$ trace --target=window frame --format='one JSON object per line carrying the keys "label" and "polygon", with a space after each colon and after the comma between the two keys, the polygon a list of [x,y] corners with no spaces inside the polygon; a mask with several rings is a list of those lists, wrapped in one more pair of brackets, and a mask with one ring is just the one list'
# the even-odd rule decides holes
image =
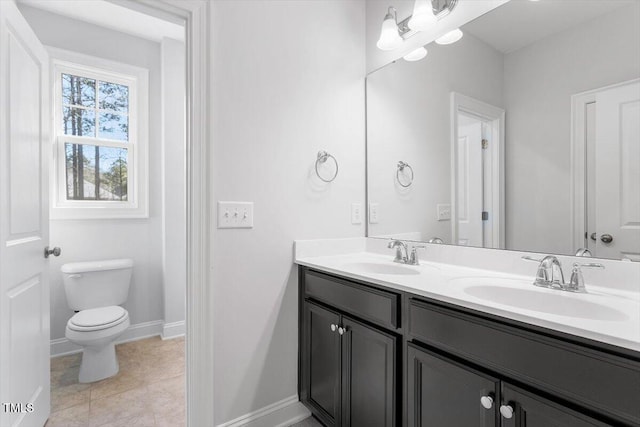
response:
{"label": "window frame", "polygon": [[[149,130],[148,108],[149,104],[148,71],[143,68],[91,56],[49,47],[53,87],[53,133],[52,137],[53,165],[51,219],[100,219],[123,218],[149,218],[148,136]],[[128,85],[129,91],[128,124],[128,141],[99,138],[98,117],[96,117],[96,136],[82,136],[64,135],[62,127],[63,117],[62,74],[70,74],[96,80],[96,94],[95,107],[88,110],[99,111],[99,106],[97,81]],[[127,201],[107,200],[67,200],[67,187],[65,143],[71,143],[127,149]]]}

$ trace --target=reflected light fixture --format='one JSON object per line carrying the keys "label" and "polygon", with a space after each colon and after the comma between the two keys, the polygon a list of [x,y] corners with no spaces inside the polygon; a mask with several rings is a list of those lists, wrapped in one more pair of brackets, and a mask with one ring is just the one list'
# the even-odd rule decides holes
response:
{"label": "reflected light fixture", "polygon": [[379,39],[376,45],[379,49],[387,51],[388,50],[393,50],[401,46],[403,42],[401,35],[400,37],[397,21],[397,13],[395,8],[389,7],[387,13],[384,18]]}
{"label": "reflected light fixture", "polygon": [[411,30],[418,31],[425,31],[438,21],[434,13],[432,2],[431,0],[415,0],[413,13],[408,22],[408,26]]}
{"label": "reflected light fixture", "polygon": [[404,60],[411,62],[417,61],[422,59],[427,56],[427,52],[426,48],[422,47],[420,47],[412,51],[403,57]]}
{"label": "reflected light fixture", "polygon": [[460,40],[463,36],[463,32],[458,28],[447,33],[440,37],[435,40],[436,43],[442,45],[446,45],[454,43]]}

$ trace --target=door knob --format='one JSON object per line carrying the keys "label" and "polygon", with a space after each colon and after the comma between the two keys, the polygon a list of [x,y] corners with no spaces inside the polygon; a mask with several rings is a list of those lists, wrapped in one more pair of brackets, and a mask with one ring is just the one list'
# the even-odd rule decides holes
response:
{"label": "door knob", "polygon": [[344,327],[338,327],[338,332],[341,336],[342,335],[347,331],[347,328],[346,327],[342,328]]}
{"label": "door knob", "polygon": [[335,332],[337,330],[337,326],[335,324],[331,324],[330,327],[332,332]]}
{"label": "door knob", "polygon": [[600,239],[602,242],[607,244],[612,242],[613,240],[613,236],[609,234],[602,234],[600,238]]}
{"label": "door knob", "polygon": [[44,250],[44,257],[47,258],[51,255],[53,255],[57,257],[61,255],[61,248],[57,247],[55,247],[52,249],[48,248],[50,247],[48,245]]}
{"label": "door knob", "polygon": [[592,234],[591,232],[590,238],[592,241],[596,241],[597,240],[596,235],[596,234],[594,231]]}
{"label": "door knob", "polygon": [[493,405],[493,398],[490,396],[482,396],[480,400],[481,400],[481,405],[486,409],[491,409]]}
{"label": "door knob", "polygon": [[513,417],[514,411],[513,407],[509,405],[502,405],[500,408],[500,412],[502,416],[506,419],[510,419]]}

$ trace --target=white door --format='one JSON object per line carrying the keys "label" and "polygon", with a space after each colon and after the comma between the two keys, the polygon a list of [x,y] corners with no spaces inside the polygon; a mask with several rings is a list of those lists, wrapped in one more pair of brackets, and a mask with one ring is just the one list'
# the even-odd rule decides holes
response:
{"label": "white door", "polygon": [[640,262],[640,82],[639,81],[599,92],[596,96],[596,154],[595,159],[596,177],[596,256],[610,258],[628,258]]}
{"label": "white door", "polygon": [[458,199],[457,210],[458,232],[458,245],[483,247],[483,226],[482,222],[483,200],[482,136],[482,121],[460,114],[458,132],[458,158],[457,171]]}
{"label": "white door", "polygon": [[0,285],[0,426],[43,426],[50,412],[49,346],[49,295],[47,265],[43,250],[48,244],[49,231],[48,216],[48,160],[50,153],[48,107],[48,60],[46,52],[12,1],[0,0]]}

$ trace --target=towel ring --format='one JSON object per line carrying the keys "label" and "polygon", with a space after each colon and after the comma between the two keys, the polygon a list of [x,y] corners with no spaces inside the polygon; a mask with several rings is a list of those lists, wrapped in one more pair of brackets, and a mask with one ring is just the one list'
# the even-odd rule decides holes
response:
{"label": "towel ring", "polygon": [[[334,156],[322,150],[317,153],[317,159],[315,163],[315,170],[318,177],[324,182],[328,183],[334,181],[337,176],[339,168],[338,162]],[[331,178],[326,179],[320,175],[319,168],[319,164],[323,164],[330,158],[335,162],[335,172]]]}
{"label": "towel ring", "polygon": [[[414,173],[412,168],[408,163],[401,161],[399,161],[397,165],[397,170],[396,177],[399,184],[400,185],[405,188],[411,186],[414,178]],[[403,183],[400,178],[400,173],[403,172],[405,168],[408,168],[411,174],[410,177],[409,182],[406,184]]]}

